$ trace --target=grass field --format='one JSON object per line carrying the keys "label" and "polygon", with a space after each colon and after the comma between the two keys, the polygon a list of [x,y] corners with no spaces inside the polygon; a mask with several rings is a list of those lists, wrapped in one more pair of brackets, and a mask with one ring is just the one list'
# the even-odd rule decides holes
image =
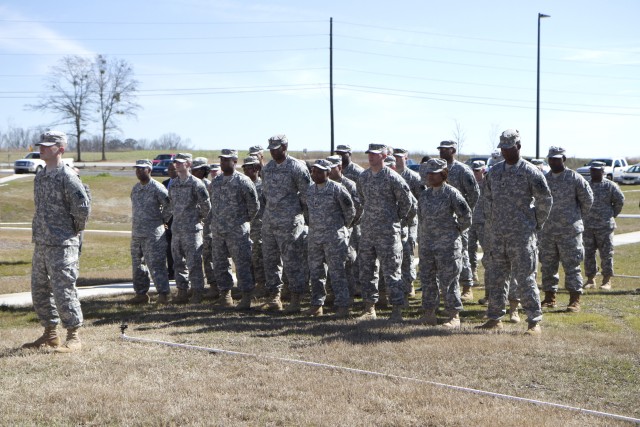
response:
{"label": "grass field", "polygon": [[[359,323],[354,320],[309,319],[302,316],[266,315],[254,310],[245,314],[215,309],[209,303],[195,306],[137,307],[126,304],[126,296],[100,298],[84,301],[83,352],[64,355],[19,350],[19,345],[40,335],[41,329],[31,308],[0,308],[0,425],[17,425],[452,425],[569,425],[625,425],[618,421],[467,393],[399,379],[386,379],[285,363],[264,358],[218,355],[157,345],[123,342],[119,337],[119,323],[129,322],[129,335],[276,357],[293,358],[368,370],[554,402],[640,418],[640,316],[640,280],[631,278],[614,278],[614,291],[589,290],[583,298],[583,312],[568,315],[562,311],[568,302],[568,293],[559,293],[559,308],[545,311],[542,338],[531,339],[522,335],[525,325],[507,325],[504,334],[477,333],[473,328],[483,322],[484,307],[474,303],[465,304],[461,330],[452,332],[410,324],[390,325],[386,321],[390,311],[383,309],[379,320]],[[86,233],[81,262],[81,284],[130,279],[129,237]],[[83,178],[92,188],[94,207],[89,229],[129,230],[130,226],[129,192],[134,181],[130,178],[104,175]],[[0,229],[0,294],[28,290],[32,249],[29,231]],[[31,179],[13,181],[2,187],[1,222],[29,222],[33,211]],[[640,276],[640,243],[616,247],[616,269],[619,275]],[[624,212],[638,213],[639,187],[625,187],[627,202]],[[638,220],[619,220],[620,230],[639,231]],[[405,314],[409,319],[418,317],[419,294]],[[484,295],[482,289],[475,290],[476,299]]]}

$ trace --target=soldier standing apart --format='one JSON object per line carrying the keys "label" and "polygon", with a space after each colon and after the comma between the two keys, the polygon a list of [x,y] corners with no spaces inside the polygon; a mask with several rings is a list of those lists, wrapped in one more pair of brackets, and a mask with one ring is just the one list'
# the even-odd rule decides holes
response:
{"label": "soldier standing apart", "polygon": [[[167,223],[165,234],[167,242],[167,249],[166,254],[168,270],[168,276],[169,280],[173,280],[175,276],[174,277],[173,259],[171,251],[171,246],[172,236],[171,232],[172,216]],[[169,178],[161,182],[168,192],[171,182],[171,180],[177,177],[177,171],[176,173],[175,163],[172,162],[168,167],[167,171]]]}
{"label": "soldier standing apart", "polygon": [[478,271],[478,255],[477,257],[478,242],[484,251],[486,247],[484,240],[484,226],[483,201],[483,191],[485,170],[486,166],[484,161],[477,160],[472,163],[471,168],[479,188],[479,198],[473,210],[472,223],[469,229],[468,250],[471,269],[474,283],[479,283]]}
{"label": "soldier standing apart", "polygon": [[[417,240],[418,220],[417,214],[408,225],[407,239],[403,241],[403,250],[402,273],[403,280],[405,287],[405,292],[407,296],[411,297],[415,296],[415,291],[413,287],[413,282],[417,276],[416,269],[414,265],[414,252]],[[395,148],[393,155],[396,160],[396,171],[407,183],[417,203],[423,190],[425,189],[419,174],[408,168],[406,164],[408,157],[408,150],[401,148]]]}
{"label": "soldier standing apart", "polygon": [[[449,174],[448,175],[448,183],[460,191],[472,210],[475,208],[479,197],[479,188],[473,173],[469,167],[463,163],[455,160],[454,156],[457,150],[457,143],[454,141],[442,141],[438,147],[441,158],[447,161]],[[460,283],[462,287],[462,301],[469,301],[473,300],[473,277],[469,260],[468,243],[468,230],[462,234],[463,256],[463,264],[460,276]]]}
{"label": "soldier standing apart", "polygon": [[233,301],[231,293],[233,282],[229,257],[231,257],[236,267],[238,287],[242,293],[242,298],[236,309],[241,310],[246,310],[250,308],[252,293],[255,287],[254,277],[252,271],[252,243],[250,237],[250,223],[255,217],[259,209],[259,203],[256,188],[250,179],[244,175],[239,173],[235,169],[238,157],[237,150],[229,149],[222,149],[220,157],[221,169],[223,174],[216,177],[211,184],[211,227],[213,238],[213,251],[214,269],[220,293],[219,305],[228,308],[233,307]]}
{"label": "soldier standing apart", "polygon": [[145,304],[150,302],[148,291],[150,287],[150,275],[157,290],[159,304],[167,304],[170,291],[168,277],[166,255],[167,240],[165,234],[165,225],[171,218],[168,193],[165,187],[150,177],[152,162],[148,160],[137,160],[135,167],[136,175],[139,182],[134,185],[130,196],[132,204],[132,238],[130,247],[132,260],[133,286],[137,295],[128,302],[134,304]]}
{"label": "soldier standing apart", "polygon": [[311,307],[304,313],[311,316],[321,316],[323,312],[323,306],[327,294],[326,289],[327,265],[332,288],[335,295],[336,318],[345,318],[349,316],[350,297],[349,288],[345,267],[348,254],[349,229],[356,213],[354,204],[346,188],[328,178],[332,166],[329,161],[322,159],[316,161],[312,168],[312,178],[314,183],[309,187],[307,195],[307,202],[309,213],[308,259],[311,287]]}
{"label": "soldier standing apart", "polygon": [[596,250],[598,250],[600,257],[601,272],[603,277],[601,289],[611,290],[611,279],[614,275],[613,264],[613,256],[614,252],[613,241],[614,230],[616,226],[615,219],[623,208],[625,197],[617,184],[607,179],[603,179],[605,162],[592,162],[590,169],[591,180],[589,184],[594,196],[594,202],[589,212],[584,218],[584,228],[583,239],[585,251],[585,273],[587,277],[586,289],[595,287],[595,276],[597,272],[596,255]]}
{"label": "soldier standing apart", "polygon": [[[84,230],[90,211],[90,200],[87,196],[85,189],[77,174],[61,161],[67,144],[67,135],[59,131],[49,131],[42,134],[39,143],[40,158],[46,162],[45,168],[37,174],[34,183],[34,198],[35,210],[32,227],[32,240],[35,245],[32,262],[31,290],[34,309],[44,329],[44,334],[33,342],[24,344],[22,348],[31,348],[54,347],[57,352],[65,353],[80,350],[82,345],[77,333],[83,322],[83,316],[75,285],[79,269],[79,233]],[[67,331],[66,343],[61,347],[56,327],[60,322]]]}
{"label": "soldier standing apart", "polygon": [[489,320],[478,328],[489,330],[503,329],[501,318],[506,314],[505,305],[510,277],[517,283],[517,294],[528,317],[527,335],[538,335],[542,332],[539,323],[542,319],[539,293],[535,279],[537,258],[536,231],[540,230],[549,216],[553,200],[545,178],[537,168],[520,157],[521,142],[519,131],[509,128],[501,134],[498,146],[505,160],[493,166],[485,177],[484,198],[485,232],[488,241],[490,261],[485,279],[489,294],[488,315]]}
{"label": "soldier standing apart", "polygon": [[565,286],[570,294],[570,301],[566,312],[580,312],[580,297],[582,293],[583,280],[581,274],[580,265],[584,258],[584,249],[582,239],[582,233],[584,229],[582,218],[587,215],[593,203],[593,193],[587,181],[578,173],[565,167],[565,150],[560,147],[551,146],[548,153],[548,161],[551,169],[545,176],[553,198],[553,205],[548,219],[540,234],[540,243],[539,247],[542,277],[542,286],[545,296],[541,307],[556,308],[556,294],[558,290],[559,277],[558,270],[561,261],[565,274]]}
{"label": "soldier standing apart", "polygon": [[401,274],[402,257],[401,222],[411,220],[408,216],[413,207],[409,187],[399,174],[383,165],[387,146],[381,144],[369,144],[368,155],[370,167],[361,174],[357,184],[360,197],[363,204],[363,213],[361,221],[361,238],[358,252],[361,283],[363,287],[364,312],[359,319],[376,319],[375,304],[379,297],[377,280],[375,276],[376,260],[379,260],[381,269],[390,292],[390,301],[393,307],[390,320],[396,322],[402,321],[402,308],[404,304],[404,287]]}
{"label": "soldier standing apart", "polygon": [[272,159],[262,170],[263,192],[266,202],[266,206],[263,219],[262,237],[263,241],[263,259],[266,278],[266,286],[269,293],[268,301],[263,305],[263,309],[270,311],[282,311],[281,294],[282,282],[281,261],[289,283],[292,298],[286,312],[300,312],[300,300],[306,284],[304,267],[300,262],[303,251],[304,212],[306,208],[307,191],[310,184],[310,178],[308,170],[303,163],[287,154],[288,142],[286,135],[275,135],[269,139],[269,148]]}
{"label": "soldier standing apart", "polygon": [[428,182],[428,188],[421,194],[418,204],[418,209],[420,232],[419,252],[420,272],[422,287],[422,304],[424,311],[421,321],[430,326],[437,326],[436,310],[440,300],[440,287],[445,297],[445,306],[449,319],[442,326],[446,328],[460,328],[459,312],[463,309],[460,292],[459,277],[462,266],[463,247],[461,234],[471,225],[472,212],[461,193],[454,187],[447,183],[447,162],[443,159],[432,159],[421,165],[421,174]]}
{"label": "soldier standing apart", "polygon": [[190,303],[201,303],[204,290],[204,277],[202,263],[203,237],[203,222],[209,214],[211,206],[208,193],[204,183],[190,174],[190,169],[193,156],[189,153],[178,153],[174,160],[178,177],[173,179],[169,191],[171,209],[173,213],[172,234],[172,250],[178,293],[173,299],[173,303],[180,304],[188,302],[188,289],[190,283],[193,291]]}
{"label": "soldier standing apart", "polygon": [[263,262],[262,247],[262,223],[266,202],[263,197],[262,184],[262,180],[259,175],[261,170],[261,166],[257,157],[252,155],[244,159],[243,166],[243,172],[254,184],[258,196],[259,204],[259,211],[250,223],[250,236],[252,243],[252,270],[256,286],[254,297],[259,298],[264,297],[266,279]]}

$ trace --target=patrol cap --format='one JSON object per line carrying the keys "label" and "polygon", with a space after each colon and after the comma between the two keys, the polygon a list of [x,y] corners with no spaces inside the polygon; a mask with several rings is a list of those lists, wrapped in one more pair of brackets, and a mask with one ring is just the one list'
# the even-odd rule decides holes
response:
{"label": "patrol cap", "polygon": [[243,159],[243,167],[252,165],[259,164],[259,159],[254,156],[249,156]]}
{"label": "patrol cap", "polygon": [[389,156],[385,158],[384,161],[385,166],[395,166],[396,164],[396,162],[395,157],[391,156]]}
{"label": "patrol cap", "polygon": [[452,140],[448,140],[444,141],[441,141],[438,147],[437,146],[438,149],[443,148],[452,148],[457,149],[457,142]]}
{"label": "patrol cap", "polygon": [[220,170],[220,164],[218,163],[214,163],[210,165],[210,171],[216,171]]}
{"label": "patrol cap", "polygon": [[606,164],[605,162],[597,161],[593,161],[590,166],[590,169],[604,170]]}
{"label": "patrol cap", "polygon": [[447,163],[445,160],[437,158],[432,158],[425,163],[421,164],[421,168],[427,173],[438,173],[442,171],[447,168]]}
{"label": "patrol cap", "polygon": [[520,143],[520,135],[518,130],[514,129],[507,129],[501,134],[500,138],[500,142],[498,145],[499,149],[503,148],[508,149],[516,146],[516,144]]}
{"label": "patrol cap", "polygon": [[321,170],[328,171],[332,168],[332,164],[327,160],[323,159],[319,159],[314,162],[313,167],[317,168]]}
{"label": "patrol cap", "polygon": [[285,134],[279,134],[273,136],[269,138],[268,143],[269,143],[268,148],[269,150],[273,149],[277,149],[281,147],[281,145],[288,145],[288,140]]}
{"label": "patrol cap", "polygon": [[472,162],[471,167],[474,170],[481,170],[485,168],[485,162],[481,160],[476,160]]}
{"label": "patrol cap", "polygon": [[142,159],[140,160],[136,160],[134,167],[139,168],[147,168],[151,169],[152,167],[152,163],[150,160],[146,159]]}
{"label": "patrol cap", "polygon": [[393,155],[396,156],[403,157],[407,155],[409,151],[403,148],[395,148],[393,151]]}
{"label": "patrol cap", "polygon": [[192,154],[190,153],[178,153],[175,157],[173,161],[176,162],[180,163],[191,162],[192,160]]}
{"label": "patrol cap", "polygon": [[332,168],[337,166],[341,165],[342,161],[341,157],[338,155],[332,155],[334,156],[329,156],[325,159],[332,164],[331,165]]}
{"label": "patrol cap", "polygon": [[254,145],[256,146],[251,146],[249,149],[249,154],[251,155],[256,154],[260,154],[264,151],[263,150],[262,146],[258,145]]}
{"label": "patrol cap", "polygon": [[225,158],[238,159],[238,154],[237,150],[233,149],[222,149],[221,151],[220,158]]}
{"label": "patrol cap", "polygon": [[368,149],[365,153],[382,154],[380,153],[386,154],[386,152],[387,146],[383,144],[378,144],[373,143],[369,144]]}
{"label": "patrol cap", "polygon": [[549,149],[548,156],[546,157],[551,158],[560,158],[565,157],[565,153],[566,151],[564,148],[555,146],[551,146]]}
{"label": "patrol cap", "polygon": [[501,154],[500,150],[495,150],[491,155],[492,159],[496,161],[502,161],[503,159],[502,152]]}
{"label": "patrol cap", "polygon": [[338,152],[342,152],[349,153],[353,152],[350,146],[351,145],[341,144],[339,145],[338,145],[335,151]]}
{"label": "patrol cap", "polygon": [[67,143],[67,136],[64,132],[60,131],[48,131],[40,134],[40,141],[34,145],[40,145],[49,147],[55,145],[64,147]]}
{"label": "patrol cap", "polygon": [[208,167],[208,159],[204,157],[196,157],[192,162],[191,169],[197,169],[205,167]]}

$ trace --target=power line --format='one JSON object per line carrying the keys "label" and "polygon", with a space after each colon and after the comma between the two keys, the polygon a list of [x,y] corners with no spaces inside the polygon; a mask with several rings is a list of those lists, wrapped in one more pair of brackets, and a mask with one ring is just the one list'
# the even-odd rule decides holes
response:
{"label": "power line", "polygon": [[[317,33],[313,34],[296,34],[274,35],[239,36],[198,37],[151,37],[129,38],[82,38],[82,41],[178,41],[183,40],[187,41],[200,40],[217,40],[240,39],[252,39],[275,38],[297,38],[327,36],[327,33]],[[53,40],[58,41],[77,41],[73,38],[60,38],[38,37],[1,37],[2,40],[42,40],[49,41]]]}
{"label": "power line", "polygon": [[[323,50],[329,49],[325,47],[312,47],[310,48],[273,49],[246,50],[226,51],[191,52],[164,52],[142,53],[107,53],[102,55],[111,56],[158,56],[181,55],[201,55],[224,54],[264,53],[283,52],[312,51]],[[66,56],[70,55],[81,56],[95,56],[95,53],[84,53],[82,54],[76,53],[6,53],[0,53],[0,56]]]}
{"label": "power line", "polygon": [[31,23],[54,24],[76,24],[83,25],[87,24],[92,25],[242,25],[265,24],[296,24],[319,23],[326,23],[326,20],[294,20],[272,21],[189,21],[191,22],[183,21],[166,22],[158,21],[153,22],[149,21],[138,22],[126,21],[61,21],[39,20],[22,20],[0,19],[0,22],[17,23]]}
{"label": "power line", "polygon": [[[327,70],[329,67],[312,67],[310,68],[295,68],[273,69],[251,70],[218,71],[209,71],[185,73],[148,73],[136,74],[136,76],[181,76],[204,75],[229,74],[259,73],[278,72],[308,71],[317,70]],[[0,77],[36,77],[40,78],[49,76],[46,74],[0,74]]]}

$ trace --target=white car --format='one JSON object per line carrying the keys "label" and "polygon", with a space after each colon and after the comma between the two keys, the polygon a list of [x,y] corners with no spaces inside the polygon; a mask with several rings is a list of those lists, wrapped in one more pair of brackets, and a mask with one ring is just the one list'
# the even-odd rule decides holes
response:
{"label": "white car", "polygon": [[[18,160],[14,162],[14,171],[16,174],[25,173],[37,173],[41,171],[46,165],[45,161],[40,159],[40,152],[30,152],[22,159]],[[63,158],[62,161],[69,166],[72,167],[74,166],[73,158]]]}
{"label": "white car", "polygon": [[605,163],[604,172],[607,179],[619,182],[622,175],[628,168],[628,164],[626,158],[597,158],[592,160],[584,166],[577,169],[576,172],[582,175],[585,179],[590,180],[590,165],[596,161]]}
{"label": "white car", "polygon": [[622,173],[619,179],[619,184],[629,184],[631,185],[636,184],[640,184],[640,164],[635,164],[637,165],[630,166],[626,171]]}

